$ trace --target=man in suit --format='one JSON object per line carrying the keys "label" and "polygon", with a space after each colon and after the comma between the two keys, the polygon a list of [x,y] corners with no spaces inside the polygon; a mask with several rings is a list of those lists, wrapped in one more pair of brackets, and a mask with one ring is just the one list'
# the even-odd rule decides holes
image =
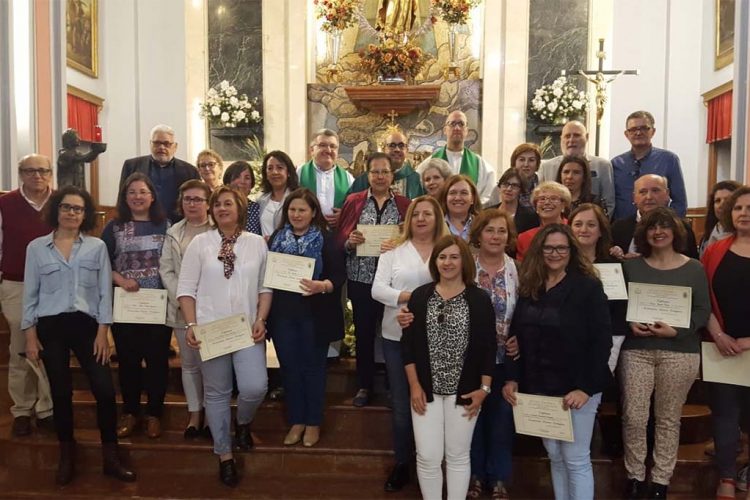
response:
{"label": "man in suit", "polygon": [[[636,213],[625,218],[615,221],[612,227],[613,247],[611,251],[612,255],[618,258],[635,258],[640,256],[637,252],[633,241],[633,237],[636,225],[643,215],[658,207],[669,207],[670,193],[667,179],[661,176],[653,174],[647,174],[638,178],[635,183],[633,195],[633,201],[636,208]],[[681,219],[687,232],[687,247],[682,253],[689,257],[698,259],[696,239],[688,221]]]}
{"label": "man in suit", "polygon": [[146,174],[154,184],[158,198],[164,210],[171,222],[175,223],[182,219],[177,210],[176,202],[178,198],[179,188],[185,181],[192,179],[200,179],[199,173],[193,165],[174,156],[178,146],[173,129],[166,125],[161,124],[156,126],[151,130],[150,139],[151,154],[126,160],[122,168],[119,185],[121,189],[128,176],[135,172],[140,172]]}
{"label": "man in suit", "polygon": [[563,156],[569,155],[586,158],[590,166],[592,182],[592,194],[601,197],[605,204],[608,214],[613,214],[615,209],[615,188],[613,180],[613,171],[611,163],[607,159],[586,154],[586,149],[588,134],[586,127],[579,121],[570,121],[563,126],[560,142],[561,150],[564,154],[542,162],[538,174],[540,181],[555,181]]}

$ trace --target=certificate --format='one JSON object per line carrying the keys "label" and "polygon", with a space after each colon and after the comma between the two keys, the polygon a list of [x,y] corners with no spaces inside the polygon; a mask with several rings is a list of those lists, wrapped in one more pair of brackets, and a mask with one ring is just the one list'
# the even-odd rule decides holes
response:
{"label": "certificate", "polygon": [[609,300],[627,300],[628,296],[621,263],[599,263],[594,265],[599,272],[605,293]]}
{"label": "certificate", "polygon": [[563,408],[563,398],[516,393],[516,404],[513,408],[514,423],[517,433],[539,437],[570,442],[574,441],[571,411]]}
{"label": "certificate", "polygon": [[307,257],[297,256],[274,252],[268,252],[264,280],[264,287],[298,293],[303,293],[300,284],[300,280],[305,279],[312,279],[315,265],[315,259]]}
{"label": "certificate", "polygon": [[397,238],[399,234],[399,225],[368,225],[362,224],[357,226],[357,230],[361,232],[365,238],[365,242],[357,246],[356,255],[359,257],[378,257],[381,253],[380,249],[383,242]]}
{"label": "certificate", "polygon": [[714,382],[744,386],[750,386],[750,352],[745,351],[738,355],[725,357],[719,351],[713,342],[702,342],[702,360],[703,380],[709,382]]}
{"label": "certificate", "polygon": [[151,289],[142,288],[135,292],[128,292],[120,287],[114,287],[113,323],[158,324],[165,324],[166,318],[167,294],[167,290]]}
{"label": "certificate", "polygon": [[661,321],[674,328],[689,328],[691,315],[692,292],[691,287],[661,285],[630,282],[628,288],[628,301],[626,321],[649,324]]}
{"label": "certificate", "polygon": [[200,341],[200,354],[203,362],[254,345],[250,325],[243,313],[200,325],[196,325],[192,327],[196,339]]}

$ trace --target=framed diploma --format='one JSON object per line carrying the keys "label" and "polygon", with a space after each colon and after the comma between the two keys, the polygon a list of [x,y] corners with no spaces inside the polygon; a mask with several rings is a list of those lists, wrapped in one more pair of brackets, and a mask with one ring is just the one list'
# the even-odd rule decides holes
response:
{"label": "framed diploma", "polygon": [[630,322],[636,322],[647,324],[661,321],[675,328],[689,328],[691,315],[692,291],[691,287],[661,285],[630,282],[628,286],[628,302],[626,320]]}
{"label": "framed diploma", "polygon": [[517,433],[539,437],[570,442],[574,441],[571,411],[563,409],[563,398],[516,393],[517,404],[513,407],[514,422]]}
{"label": "framed diploma", "polygon": [[737,385],[750,387],[750,352],[746,351],[736,356],[723,356],[716,347],[713,342],[702,342],[702,364],[703,380],[709,382],[713,382]]}
{"label": "framed diploma", "polygon": [[298,293],[304,293],[300,287],[300,281],[303,279],[312,279],[315,265],[315,259],[306,257],[290,255],[276,252],[268,252],[264,280],[264,287]]}
{"label": "framed diploma", "polygon": [[167,294],[167,290],[149,289],[140,289],[136,292],[128,292],[120,287],[114,287],[113,323],[158,324],[165,324],[166,318]]}
{"label": "framed diploma", "polygon": [[599,272],[605,293],[609,300],[628,300],[627,290],[622,269],[621,263],[599,263],[594,265]]}
{"label": "framed diploma", "polygon": [[193,331],[197,340],[201,341],[200,348],[201,361],[205,361],[249,347],[254,344],[250,325],[244,313],[232,316],[200,325],[193,326]]}
{"label": "framed diploma", "polygon": [[375,257],[380,256],[380,252],[381,244],[386,241],[397,238],[399,234],[399,225],[367,225],[363,224],[357,226],[357,230],[361,232],[365,238],[365,242],[357,246],[356,255],[359,257]]}

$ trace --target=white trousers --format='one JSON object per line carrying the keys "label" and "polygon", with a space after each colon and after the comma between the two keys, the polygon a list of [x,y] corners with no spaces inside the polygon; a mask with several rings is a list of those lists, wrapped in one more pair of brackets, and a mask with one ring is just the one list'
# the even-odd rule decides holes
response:
{"label": "white trousers", "polygon": [[448,500],[464,500],[467,493],[471,474],[470,449],[476,418],[470,419],[462,415],[466,412],[464,406],[456,406],[456,395],[445,396],[434,395],[434,401],[427,404],[425,415],[419,415],[412,410],[412,419],[417,456],[417,474],[422,495],[425,500],[442,500],[443,477],[441,465],[444,457],[446,464]]}

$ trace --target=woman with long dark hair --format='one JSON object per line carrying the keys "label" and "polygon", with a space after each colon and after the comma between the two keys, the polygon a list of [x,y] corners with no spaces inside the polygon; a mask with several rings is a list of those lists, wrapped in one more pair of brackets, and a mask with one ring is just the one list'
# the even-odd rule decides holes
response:
{"label": "woman with long dark hair", "polygon": [[726,230],[720,222],[724,203],[731,195],[735,190],[742,186],[741,183],[731,180],[717,182],[713,187],[707,201],[707,211],[706,215],[703,235],[699,245],[699,255],[702,257],[708,246],[717,241],[731,236],[731,232]]}
{"label": "woman with long dark hair", "polygon": [[257,200],[260,211],[260,220],[262,235],[267,238],[279,227],[282,217],[282,207],[287,196],[299,186],[296,169],[290,157],[284,151],[271,151],[264,156],[261,171],[261,195]]}

